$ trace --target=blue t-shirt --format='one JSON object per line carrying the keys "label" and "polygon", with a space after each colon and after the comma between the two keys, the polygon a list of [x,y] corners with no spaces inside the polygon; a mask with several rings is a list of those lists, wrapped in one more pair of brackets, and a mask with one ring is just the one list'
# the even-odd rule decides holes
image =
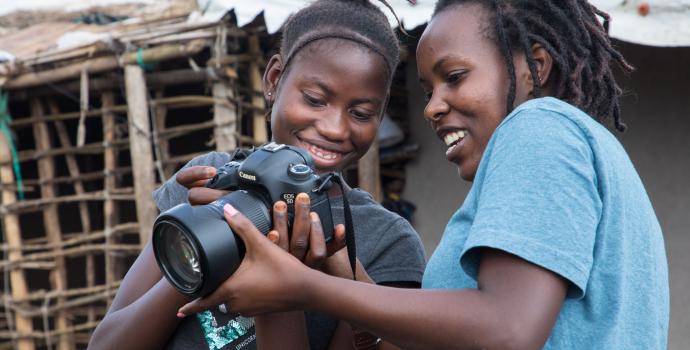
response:
{"label": "blue t-shirt", "polygon": [[623,147],[609,131],[582,111],[556,98],[539,98],[522,103],[497,128],[486,148],[470,191],[462,206],[449,221],[440,244],[429,261],[423,278],[423,288],[476,288],[479,248],[488,247],[505,251],[558,274],[570,283],[568,294],[544,349],[666,349],[669,315],[668,270],[661,229],[643,185]]}

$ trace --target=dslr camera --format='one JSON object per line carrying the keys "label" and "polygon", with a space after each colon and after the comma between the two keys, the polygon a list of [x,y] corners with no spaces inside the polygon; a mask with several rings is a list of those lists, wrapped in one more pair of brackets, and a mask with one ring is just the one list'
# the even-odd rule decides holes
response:
{"label": "dslr camera", "polygon": [[312,156],[303,149],[282,144],[270,143],[252,151],[249,155],[236,151],[232,160],[217,170],[217,175],[207,183],[206,187],[232,192],[207,205],[193,206],[184,202],[160,214],[153,225],[152,244],[157,262],[165,278],[181,293],[194,298],[207,295],[214,290],[238,268],[245,253],[244,243],[232,231],[224,219],[223,208],[227,202],[249,219],[262,234],[266,235],[272,227],[272,206],[277,201],[284,201],[288,208],[288,222],[291,227],[294,217],[294,204],[297,194],[304,192],[310,195],[311,210],[319,215],[327,242],[332,238],[333,222],[328,192],[332,176],[315,174]]}

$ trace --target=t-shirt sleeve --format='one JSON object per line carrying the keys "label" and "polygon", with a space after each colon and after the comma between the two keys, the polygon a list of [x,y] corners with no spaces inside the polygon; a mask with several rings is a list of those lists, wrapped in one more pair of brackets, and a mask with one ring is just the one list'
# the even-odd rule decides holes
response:
{"label": "t-shirt sleeve", "polygon": [[377,284],[389,282],[421,282],[426,262],[422,243],[418,235],[407,220],[396,215],[395,219],[385,232],[382,233],[374,249],[374,255],[372,261],[367,267],[367,273]]}
{"label": "t-shirt sleeve", "polygon": [[602,209],[594,166],[594,157],[586,135],[573,121],[555,112],[535,108],[521,111],[498,128],[488,146],[482,162],[486,162],[485,167],[478,172],[474,185],[480,185],[476,214],[461,256],[460,263],[465,272],[476,280],[479,266],[479,248],[488,247],[504,251],[556,273],[570,282],[568,297],[579,298],[584,296],[592,265],[595,236]]}
{"label": "t-shirt sleeve", "polygon": [[219,152],[211,152],[206,154],[195,157],[186,164],[158,188],[154,191],[152,195],[158,209],[162,212],[182,203],[188,203],[187,195],[188,189],[176,181],[176,176],[179,171],[192,166],[197,166],[201,165],[206,166],[220,167],[230,160],[230,154]]}

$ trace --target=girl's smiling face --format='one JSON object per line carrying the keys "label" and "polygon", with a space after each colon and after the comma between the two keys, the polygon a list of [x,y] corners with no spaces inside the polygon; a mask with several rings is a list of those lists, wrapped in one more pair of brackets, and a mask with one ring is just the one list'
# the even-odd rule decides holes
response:
{"label": "girl's smiling face", "polygon": [[358,44],[340,39],[323,39],[310,44],[293,57],[286,72],[281,56],[275,55],[269,63],[264,79],[264,94],[269,101],[273,101],[271,116],[271,128],[274,141],[304,148],[310,153],[319,172],[338,171],[362,157],[368,150],[374,139],[386,104],[389,75],[383,58]]}
{"label": "girl's smiling face", "polygon": [[[468,181],[473,181],[486,146],[494,131],[506,115],[506,103],[509,85],[509,79],[505,61],[498,47],[487,32],[492,26],[487,11],[479,4],[467,4],[452,7],[437,14],[428,25],[421,38],[417,50],[418,72],[422,86],[427,95],[428,102],[423,115],[429,121],[439,137],[448,147],[446,154],[447,159],[457,165],[461,177]],[[531,91],[529,75],[524,54],[514,53],[514,60],[517,80],[515,106],[528,99]]]}

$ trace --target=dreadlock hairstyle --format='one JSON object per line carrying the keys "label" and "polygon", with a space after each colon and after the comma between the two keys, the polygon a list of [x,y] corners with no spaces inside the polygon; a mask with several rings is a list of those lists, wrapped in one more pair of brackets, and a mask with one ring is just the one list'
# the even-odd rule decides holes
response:
{"label": "dreadlock hairstyle", "polygon": [[[285,68],[301,49],[318,40],[331,38],[342,39],[354,42],[367,48],[381,56],[384,60],[389,73],[389,83],[392,77],[399,60],[399,47],[397,38],[384,13],[376,6],[366,0],[318,0],[291,16],[284,25],[282,42],[280,50]],[[390,5],[384,0],[379,0],[389,9]]]}
{"label": "dreadlock hairstyle", "polygon": [[[583,0],[439,0],[436,5],[433,16],[456,5],[467,3],[477,3],[489,11],[489,17],[495,24],[488,27],[489,36],[497,43],[506,62],[510,83],[507,100],[507,112],[512,111],[515,98],[516,85],[515,68],[513,62],[513,52],[521,52],[525,54],[532,78],[534,96],[541,96],[540,82],[537,72],[537,64],[531,52],[532,45],[536,43],[541,44],[554,60],[552,76],[555,96],[578,107],[602,122],[612,118],[616,130],[623,131],[627,128],[621,119],[619,99],[622,91],[616,82],[609,61],[614,60],[627,73],[634,69],[612,45],[608,35],[610,16]],[[603,27],[598,20],[598,16],[603,19]]]}

